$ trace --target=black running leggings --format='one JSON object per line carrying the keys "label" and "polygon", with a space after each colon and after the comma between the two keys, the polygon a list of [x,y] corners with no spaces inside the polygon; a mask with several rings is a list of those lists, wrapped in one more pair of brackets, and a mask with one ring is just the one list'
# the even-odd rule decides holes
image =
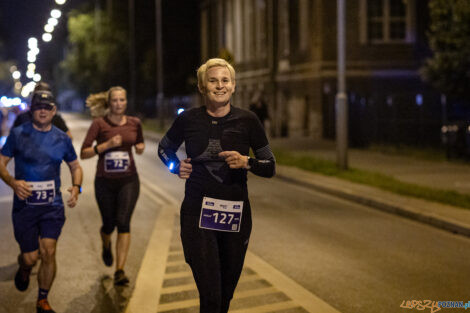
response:
{"label": "black running leggings", "polygon": [[199,228],[199,216],[181,215],[181,236],[186,262],[190,265],[199,292],[200,300],[200,313],[225,313],[227,312],[242,270],[252,226],[250,212],[244,208],[241,230],[237,233],[215,231]]}
{"label": "black running leggings", "polygon": [[138,175],[132,175],[134,176],[114,179],[99,177],[95,177],[95,195],[101,215],[103,224],[101,230],[105,234],[111,234],[117,226],[118,233],[126,233],[130,232],[130,221],[139,195],[140,185]]}

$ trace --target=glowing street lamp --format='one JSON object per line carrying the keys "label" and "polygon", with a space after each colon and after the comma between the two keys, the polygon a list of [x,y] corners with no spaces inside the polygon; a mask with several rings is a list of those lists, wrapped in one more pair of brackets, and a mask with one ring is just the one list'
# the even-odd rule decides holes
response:
{"label": "glowing street lamp", "polygon": [[33,80],[36,82],[39,82],[41,79],[42,78],[40,74],[38,73],[37,73],[33,76]]}
{"label": "glowing street lamp", "polygon": [[54,9],[51,11],[51,15],[52,17],[57,19],[61,17],[61,13],[62,14],[60,10],[56,9]]}
{"label": "glowing street lamp", "polygon": [[28,51],[28,55],[27,58],[28,62],[32,63],[36,62],[36,55],[34,54],[30,54]]}
{"label": "glowing street lamp", "polygon": [[58,5],[62,5],[65,4],[66,0],[55,0],[55,1]]}
{"label": "glowing street lamp", "polygon": [[53,17],[52,17],[48,19],[48,24],[49,24],[55,27],[55,25],[56,27],[58,23],[58,19],[57,19]]}
{"label": "glowing street lamp", "polygon": [[50,42],[52,39],[52,35],[49,33],[44,33],[42,36],[43,41],[46,42]]}
{"label": "glowing street lamp", "polygon": [[28,39],[28,46],[30,49],[36,47],[37,47],[38,42],[36,38],[32,37]]}
{"label": "glowing street lamp", "polygon": [[54,26],[50,24],[46,24],[44,27],[44,30],[48,33],[52,33],[54,29]]}
{"label": "glowing street lamp", "polygon": [[21,76],[21,72],[20,72],[17,70],[13,72],[12,75],[13,79],[17,80],[20,79]]}

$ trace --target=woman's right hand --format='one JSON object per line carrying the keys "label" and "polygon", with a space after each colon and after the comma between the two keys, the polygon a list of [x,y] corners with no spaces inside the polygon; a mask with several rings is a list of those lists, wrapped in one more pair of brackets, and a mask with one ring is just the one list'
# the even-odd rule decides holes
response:
{"label": "woman's right hand", "polygon": [[178,176],[182,179],[188,179],[192,171],[192,164],[190,163],[191,159],[189,158],[188,158],[181,161],[179,167],[179,171]]}
{"label": "woman's right hand", "polygon": [[108,149],[114,148],[116,147],[120,147],[122,144],[122,136],[118,134],[118,135],[113,136],[112,138],[107,141]]}

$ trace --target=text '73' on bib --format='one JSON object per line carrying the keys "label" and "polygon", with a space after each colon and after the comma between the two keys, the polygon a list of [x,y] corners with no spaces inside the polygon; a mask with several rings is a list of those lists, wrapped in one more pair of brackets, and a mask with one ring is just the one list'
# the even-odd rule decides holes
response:
{"label": "text '73' on bib", "polygon": [[216,199],[204,196],[201,211],[199,226],[201,228],[219,231],[232,232],[239,232],[241,223],[243,207],[243,201],[232,201]]}
{"label": "text '73' on bib", "polygon": [[105,172],[125,172],[129,167],[130,159],[129,155],[127,151],[112,151],[114,152],[109,152],[105,154]]}
{"label": "text '73' on bib", "polygon": [[26,203],[32,205],[49,205],[53,203],[55,196],[55,183],[54,179],[49,181],[31,182],[27,182],[32,191],[32,195],[26,199]]}

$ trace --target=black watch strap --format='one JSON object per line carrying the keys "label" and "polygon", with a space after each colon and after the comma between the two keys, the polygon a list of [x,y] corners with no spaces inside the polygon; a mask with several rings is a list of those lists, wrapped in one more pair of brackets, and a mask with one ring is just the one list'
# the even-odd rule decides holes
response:
{"label": "black watch strap", "polygon": [[74,187],[78,187],[80,195],[82,192],[82,186],[78,184],[73,184]]}

